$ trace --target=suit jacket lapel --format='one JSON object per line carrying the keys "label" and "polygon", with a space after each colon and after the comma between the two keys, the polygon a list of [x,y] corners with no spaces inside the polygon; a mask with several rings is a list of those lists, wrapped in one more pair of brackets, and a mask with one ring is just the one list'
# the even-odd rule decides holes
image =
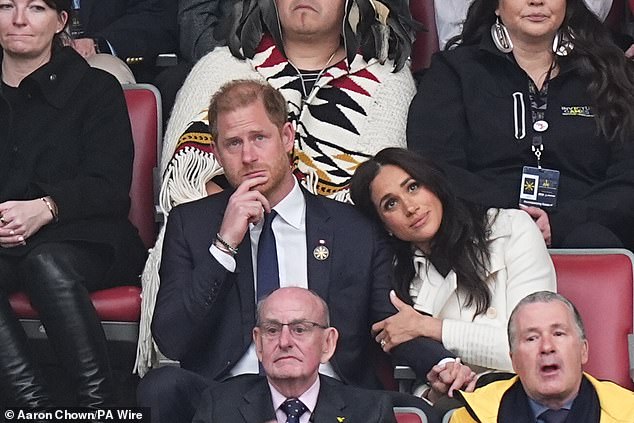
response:
{"label": "suit jacket lapel", "polygon": [[308,286],[323,298],[327,300],[330,278],[331,266],[334,252],[334,235],[332,225],[329,225],[330,216],[317,197],[303,190],[306,201],[306,228],[307,268]]}
{"label": "suit jacket lapel", "polygon": [[257,382],[254,387],[249,390],[243,397],[246,403],[239,407],[240,412],[243,416],[246,423],[263,423],[271,420],[276,421],[275,411],[273,409],[271,394],[266,379],[263,378]]}
{"label": "suit jacket lapel", "polygon": [[338,422],[341,417],[346,417],[345,411],[346,405],[340,395],[337,395],[336,389],[320,376],[321,380],[320,386],[320,390],[316,406],[311,421],[315,423],[327,423]]}

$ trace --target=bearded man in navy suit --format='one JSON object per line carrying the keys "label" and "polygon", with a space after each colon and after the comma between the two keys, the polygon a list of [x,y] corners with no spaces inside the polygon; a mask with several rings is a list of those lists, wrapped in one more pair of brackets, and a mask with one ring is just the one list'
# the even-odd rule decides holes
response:
{"label": "bearded man in navy suit", "polygon": [[[165,367],[150,371],[141,381],[138,390],[139,405],[152,407],[153,422],[190,422],[203,390],[212,384],[240,374],[260,372],[252,332],[256,318],[256,305],[262,286],[260,271],[274,262],[280,286],[298,286],[314,290],[329,306],[333,326],[339,330],[339,345],[332,358],[320,366],[320,373],[336,378],[347,384],[371,388],[380,387],[367,356],[372,339],[370,329],[372,324],[397,312],[390,302],[392,252],[382,232],[350,205],[310,194],[301,189],[291,171],[290,160],[295,138],[294,128],[287,121],[286,103],[282,95],[268,84],[257,81],[238,80],[225,85],[212,98],[209,113],[213,153],[221,164],[233,189],[176,207],[171,211],[166,230],[160,274],[161,282],[153,318],[152,329],[156,343],[166,356],[180,361],[181,368]],[[441,359],[454,356],[436,342],[425,338],[416,338],[390,351],[397,360],[414,368],[417,374],[425,374]],[[263,233],[273,230],[277,260],[257,260]],[[274,216],[268,230],[263,222]]]}

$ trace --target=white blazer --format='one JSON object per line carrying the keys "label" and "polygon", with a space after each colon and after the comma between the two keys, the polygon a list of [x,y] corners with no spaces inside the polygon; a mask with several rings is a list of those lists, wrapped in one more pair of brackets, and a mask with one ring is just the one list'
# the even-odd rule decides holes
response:
{"label": "white blazer", "polygon": [[[491,293],[491,304],[485,313],[475,317],[475,305],[464,307],[466,295],[457,288],[457,277],[452,269],[444,278],[428,260],[419,253],[414,256],[416,275],[410,286],[410,292],[415,308],[442,320],[442,344],[477,371],[488,369],[512,371],[506,330],[509,316],[516,304],[527,295],[540,290],[556,291],[556,277],[554,267],[539,229],[528,214],[520,210],[501,208],[491,228],[489,240],[490,264],[486,281]],[[489,209],[488,214],[490,219],[495,216],[497,209]]]}

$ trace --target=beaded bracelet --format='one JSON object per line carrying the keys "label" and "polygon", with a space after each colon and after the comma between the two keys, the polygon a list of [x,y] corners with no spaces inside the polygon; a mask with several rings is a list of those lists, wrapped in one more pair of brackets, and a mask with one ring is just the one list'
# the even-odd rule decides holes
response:
{"label": "beaded bracelet", "polygon": [[216,241],[217,241],[224,247],[228,250],[227,252],[231,254],[232,255],[236,255],[238,251],[238,249],[237,248],[232,246],[226,241],[221,237],[219,233],[217,233],[216,236]]}
{"label": "beaded bracelet", "polygon": [[58,217],[50,201],[45,197],[41,197],[41,200],[45,203],[51,214],[53,218],[53,222],[56,223],[57,223],[58,219]]}

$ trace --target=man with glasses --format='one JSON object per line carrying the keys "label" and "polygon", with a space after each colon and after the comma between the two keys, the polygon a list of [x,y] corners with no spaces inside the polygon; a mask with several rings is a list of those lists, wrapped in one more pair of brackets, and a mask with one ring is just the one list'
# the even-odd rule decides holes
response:
{"label": "man with glasses", "polygon": [[337,329],[330,326],[327,304],[315,293],[304,288],[289,287],[278,289],[258,304],[257,323],[253,331],[253,341],[266,377],[255,375],[245,375],[234,378],[206,391],[193,423],[230,422],[256,422],[271,421],[281,423],[315,421],[396,422],[389,397],[379,391],[366,390],[345,385],[338,381],[318,373],[320,363],[327,363],[334,353],[338,337]]}
{"label": "man with glasses", "polygon": [[[180,361],[181,368],[165,367],[152,370],[142,379],[138,389],[138,404],[153,408],[152,422],[191,422],[202,391],[212,384],[240,374],[260,372],[256,347],[251,334],[256,318],[256,303],[277,287],[296,286],[312,289],[328,303],[333,324],[339,331],[339,348],[320,368],[320,373],[337,378],[347,384],[370,388],[380,387],[375,372],[366,358],[372,341],[370,325],[397,312],[389,300],[392,252],[384,237],[373,224],[351,206],[304,191],[291,172],[290,160],[295,132],[287,117],[286,102],[280,93],[268,84],[252,80],[237,80],[224,86],[213,96],[209,110],[209,123],[214,140],[213,151],[233,189],[178,206],[171,211],[166,229],[160,273],[161,284],[153,317],[152,331],[158,347],[168,357]],[[451,355],[438,342],[418,337],[391,350],[393,356],[424,374],[441,359]]]}

